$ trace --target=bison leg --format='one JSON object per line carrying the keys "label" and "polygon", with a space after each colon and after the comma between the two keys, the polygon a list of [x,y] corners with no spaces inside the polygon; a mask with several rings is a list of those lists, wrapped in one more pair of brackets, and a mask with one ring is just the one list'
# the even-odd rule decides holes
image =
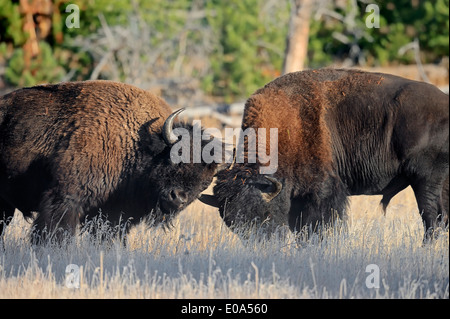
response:
{"label": "bison leg", "polygon": [[409,182],[408,179],[402,176],[396,176],[381,192],[383,196],[381,201],[380,203],[382,206],[383,214],[386,215],[387,206],[392,198],[407,187],[409,186]]}
{"label": "bison leg", "polygon": [[11,220],[14,214],[15,209],[16,208],[11,205],[1,198],[0,199],[0,237],[4,235],[3,234],[4,230]]}
{"label": "bison leg", "polygon": [[54,240],[58,243],[62,243],[63,239],[68,239],[74,235],[81,216],[81,204],[68,195],[64,196],[52,190],[45,194],[43,199],[41,202],[38,216],[34,222],[32,236],[32,243],[37,244],[42,244],[49,240]]}
{"label": "bison leg", "polygon": [[323,228],[326,228],[334,225],[337,219],[345,222],[346,218],[347,196],[344,192],[337,192],[334,196],[326,198],[317,202],[309,199],[304,199],[298,198],[291,201],[291,206],[289,214],[289,226],[292,232],[299,232],[300,238],[307,240],[310,238],[313,233],[320,233]]}
{"label": "bison leg", "polygon": [[443,190],[442,183],[432,183],[428,181],[424,181],[420,182],[412,183],[412,186],[416,199],[418,206],[420,212],[424,223],[425,231],[424,242],[428,241],[436,236],[435,231],[438,225],[438,222],[443,219],[443,215],[445,211],[443,203],[442,192]]}

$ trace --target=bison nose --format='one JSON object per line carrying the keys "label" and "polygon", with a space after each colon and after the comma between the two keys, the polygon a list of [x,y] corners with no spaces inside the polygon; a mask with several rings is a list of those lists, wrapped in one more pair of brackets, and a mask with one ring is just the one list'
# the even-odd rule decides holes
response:
{"label": "bison nose", "polygon": [[175,205],[180,206],[181,206],[187,202],[187,196],[185,192],[181,190],[177,189],[175,189],[170,192],[170,199]]}

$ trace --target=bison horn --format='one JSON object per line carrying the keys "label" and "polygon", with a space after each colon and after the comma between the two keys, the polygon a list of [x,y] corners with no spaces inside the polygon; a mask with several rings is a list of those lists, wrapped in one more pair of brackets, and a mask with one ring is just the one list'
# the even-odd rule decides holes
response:
{"label": "bison horn", "polygon": [[265,202],[269,202],[272,200],[281,192],[282,188],[282,184],[276,179],[272,177],[267,176],[263,176],[268,180],[274,185],[275,189],[273,192],[267,193],[262,193],[262,197]]}
{"label": "bison horn", "polygon": [[164,123],[163,128],[163,137],[166,144],[170,146],[177,142],[178,140],[177,136],[173,133],[173,122],[176,116],[186,109],[182,108],[174,112],[168,117]]}
{"label": "bison horn", "polygon": [[219,207],[219,203],[216,197],[217,196],[206,194],[202,194],[198,199],[203,203],[207,205],[212,206],[217,208]]}
{"label": "bison horn", "polygon": [[231,164],[228,168],[228,170],[234,169],[233,168],[236,162],[236,149],[234,149],[233,152],[233,160]]}

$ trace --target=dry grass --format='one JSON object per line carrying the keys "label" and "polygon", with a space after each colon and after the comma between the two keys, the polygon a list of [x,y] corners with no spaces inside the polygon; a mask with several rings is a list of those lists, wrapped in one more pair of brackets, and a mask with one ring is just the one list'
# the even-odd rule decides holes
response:
{"label": "dry grass", "polygon": [[[352,198],[349,227],[346,231],[337,226],[331,235],[321,242],[313,241],[305,247],[298,248],[291,234],[262,242],[249,241],[245,244],[224,226],[216,210],[195,202],[175,220],[173,229],[168,231],[158,228],[147,229],[142,224],[131,231],[126,248],[117,243],[112,247],[95,245],[84,237],[78,237],[77,241],[64,248],[46,247],[35,249],[30,248],[27,238],[28,224],[17,215],[6,233],[0,255],[0,298],[449,298],[449,238],[448,231],[440,236],[434,243],[422,246],[423,229],[412,191],[408,189],[394,198],[385,217],[378,211],[379,196]],[[65,269],[68,264],[77,264],[81,269],[80,288],[68,288],[65,284]],[[380,288],[368,288],[365,283],[368,274],[365,270],[368,264],[376,264],[380,270]]]}

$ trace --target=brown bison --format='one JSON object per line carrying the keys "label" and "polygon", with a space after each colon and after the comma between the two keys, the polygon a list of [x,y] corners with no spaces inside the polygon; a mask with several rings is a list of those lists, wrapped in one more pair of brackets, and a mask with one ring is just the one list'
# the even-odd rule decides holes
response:
{"label": "brown bison", "polygon": [[348,195],[383,195],[382,205],[385,209],[393,196],[408,186],[412,186],[426,229],[426,237],[431,234],[440,220],[448,221],[448,186],[449,164],[449,97],[434,86],[386,74],[364,72],[353,70],[320,69],[288,74],[278,78],[255,92],[246,102],[242,128],[278,128],[278,170],[269,176],[258,173],[261,163],[236,163],[232,168],[219,173],[213,196],[202,195],[201,200],[208,204],[219,207],[220,214],[228,226],[257,225],[267,229],[287,223],[292,231],[315,230],[324,225],[330,225],[337,216],[344,219]]}
{"label": "brown bison", "polygon": [[[72,235],[78,224],[101,213],[114,225],[127,220],[135,223],[150,215],[156,223],[166,222],[192,202],[211,182],[217,167],[217,163],[173,164],[170,157],[170,148],[177,140],[172,131],[172,123],[178,112],[171,114],[171,108],[161,99],[143,90],[129,85],[108,81],[87,81],[38,86],[17,90],[0,98],[0,194],[1,232],[17,207],[25,217],[31,217],[32,212],[38,213],[34,223],[33,239],[38,241],[55,237],[59,242],[64,231]],[[184,128],[192,131],[192,126],[185,124]]]}

